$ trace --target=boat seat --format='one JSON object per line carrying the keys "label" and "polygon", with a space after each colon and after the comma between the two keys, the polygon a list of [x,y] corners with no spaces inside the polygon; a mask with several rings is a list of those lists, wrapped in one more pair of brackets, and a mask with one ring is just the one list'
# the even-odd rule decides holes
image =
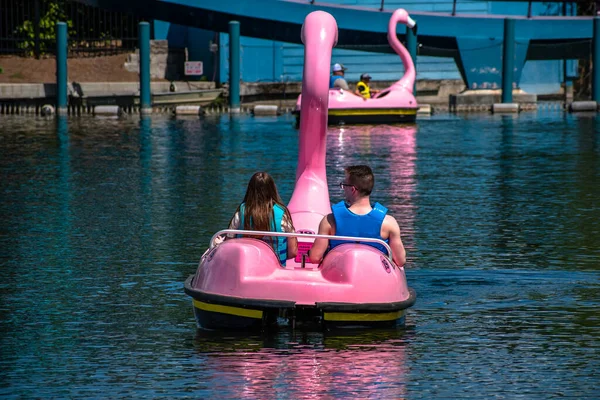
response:
{"label": "boat seat", "polygon": [[381,92],[377,94],[372,98],[374,99],[379,99],[384,97],[388,95],[391,92],[388,90]]}

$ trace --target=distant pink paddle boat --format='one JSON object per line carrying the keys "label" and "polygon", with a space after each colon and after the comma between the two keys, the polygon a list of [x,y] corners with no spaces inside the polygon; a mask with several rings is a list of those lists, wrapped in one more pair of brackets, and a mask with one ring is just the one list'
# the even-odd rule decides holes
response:
{"label": "distant pink paddle boat", "polygon": [[[404,325],[406,309],[414,304],[417,295],[407,284],[404,267],[394,264],[388,244],[378,239],[335,236],[352,241],[330,250],[320,264],[311,264],[306,254],[317,236],[319,221],[331,211],[326,173],[327,106],[329,87],[329,71],[332,49],[337,39],[337,26],[334,18],[328,13],[317,11],[306,16],[302,31],[302,38],[305,48],[305,59],[302,90],[302,107],[305,111],[300,116],[299,153],[295,187],[288,205],[297,233],[262,232],[238,230],[223,230],[215,233],[210,246],[201,258],[197,271],[185,281],[185,291],[192,299],[195,316],[199,327],[210,329],[263,329],[282,324],[294,327],[298,324],[315,325],[326,328],[339,327],[379,327]],[[273,249],[264,241],[245,237],[233,238],[214,246],[214,238],[227,233],[299,237],[299,255],[282,267]],[[369,245],[364,242],[376,242],[388,249],[386,254]]]}
{"label": "distant pink paddle boat", "polygon": [[[384,90],[369,99],[365,99],[361,96],[355,95],[353,89],[349,92],[342,89],[330,89],[328,93],[329,98],[328,119],[329,124],[355,124],[392,123],[415,122],[419,106],[413,92],[413,87],[416,76],[414,64],[410,54],[397,38],[396,31],[398,24],[403,24],[412,29],[416,29],[416,23],[404,9],[398,9],[392,15],[388,24],[388,41],[390,45],[400,57],[405,68],[405,72],[402,78]],[[299,121],[302,110],[301,94],[296,102],[295,113]]]}

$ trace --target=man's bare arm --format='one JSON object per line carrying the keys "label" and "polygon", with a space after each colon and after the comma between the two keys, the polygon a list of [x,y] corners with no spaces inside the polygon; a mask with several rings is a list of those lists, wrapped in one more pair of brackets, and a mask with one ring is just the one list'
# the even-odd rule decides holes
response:
{"label": "man's bare arm", "polygon": [[406,252],[403,244],[401,238],[401,233],[400,228],[395,218],[389,215],[384,218],[384,225],[385,229],[389,232],[389,245],[392,250],[392,254],[394,262],[399,266],[403,266],[406,262]]}
{"label": "man's bare arm", "polygon": [[[312,263],[319,263],[323,257],[324,254],[329,244],[329,240],[322,238],[317,238],[309,252],[309,257]],[[318,234],[327,235],[332,235],[332,225],[330,221],[334,215],[330,214],[322,218],[319,227]]]}
{"label": "man's bare arm", "polygon": [[287,259],[295,258],[297,254],[298,245],[297,244],[297,238],[293,237],[289,237],[287,241]]}
{"label": "man's bare arm", "polygon": [[350,91],[349,85],[348,85],[347,81],[343,78],[339,78],[334,81],[334,87],[337,87],[345,90]]}

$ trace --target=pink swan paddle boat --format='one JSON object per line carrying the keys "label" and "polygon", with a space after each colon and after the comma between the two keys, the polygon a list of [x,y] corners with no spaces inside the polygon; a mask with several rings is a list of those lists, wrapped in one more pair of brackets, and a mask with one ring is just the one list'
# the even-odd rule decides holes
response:
{"label": "pink swan paddle boat", "polygon": [[[400,57],[405,68],[405,72],[402,78],[384,90],[369,99],[365,99],[361,96],[354,94],[354,90],[348,91],[341,89],[329,89],[329,105],[328,110],[329,124],[353,124],[392,123],[415,122],[419,106],[413,92],[413,88],[416,76],[415,66],[409,52],[399,41],[396,34],[397,24],[403,24],[412,29],[416,29],[416,23],[404,9],[398,9],[392,15],[388,24],[388,41],[390,45]],[[302,108],[302,103],[300,94],[294,112],[299,122]]]}
{"label": "pink swan paddle boat", "polygon": [[[302,90],[302,104],[304,111],[300,117],[299,152],[295,187],[289,204],[289,208],[297,233],[263,232],[240,230],[221,230],[213,236],[209,249],[203,254],[196,272],[185,281],[185,292],[192,297],[194,313],[199,327],[210,329],[262,329],[284,325],[318,326],[322,328],[398,326],[404,324],[406,309],[414,304],[417,295],[407,285],[404,267],[395,265],[391,257],[368,245],[356,242],[376,242],[383,245],[391,256],[391,251],[386,243],[378,239],[321,235],[328,238],[347,239],[353,242],[340,245],[329,251],[320,264],[311,264],[306,254],[314,241],[320,220],[331,211],[326,173],[326,148],[329,71],[332,49],[337,40],[337,26],[334,18],[326,12],[316,11],[306,16],[302,29],[302,38],[305,48],[305,59]],[[281,265],[272,247],[262,240],[245,237],[236,237],[215,245],[215,238],[228,233],[298,237],[299,249],[297,258],[288,260],[285,267]]]}

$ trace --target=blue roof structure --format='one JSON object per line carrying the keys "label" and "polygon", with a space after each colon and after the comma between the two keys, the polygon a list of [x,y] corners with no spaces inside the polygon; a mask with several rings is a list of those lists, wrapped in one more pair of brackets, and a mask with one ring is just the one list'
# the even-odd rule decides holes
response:
{"label": "blue roof structure", "polygon": [[[504,18],[515,18],[515,81],[519,82],[521,71],[526,60],[551,60],[589,58],[593,24],[593,17],[555,16],[539,16],[533,17],[484,14],[456,14],[436,12],[413,11],[407,4],[406,8],[417,22],[418,30],[419,55],[453,58],[468,88],[492,88],[501,86],[501,64]],[[382,53],[393,53],[387,42],[387,23],[394,9],[383,9],[333,4],[307,0],[254,0],[250,1],[230,0],[80,0],[87,4],[109,9],[136,13],[141,16],[187,26],[225,33],[231,20],[240,21],[240,35],[291,43],[300,43],[300,28],[307,14],[316,10],[323,10],[333,15],[337,21],[339,31],[337,48],[351,49]],[[403,41],[404,30],[397,33]]]}

